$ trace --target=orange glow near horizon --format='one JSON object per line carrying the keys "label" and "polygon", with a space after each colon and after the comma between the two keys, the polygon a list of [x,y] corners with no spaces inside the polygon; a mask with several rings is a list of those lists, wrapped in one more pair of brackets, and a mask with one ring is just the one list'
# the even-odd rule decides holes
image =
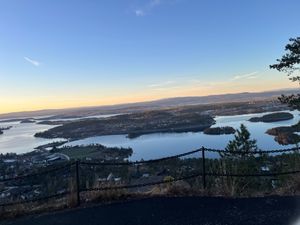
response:
{"label": "orange glow near horizon", "polygon": [[[1,2],[0,13],[0,115],[18,112],[100,106],[151,101],[167,98],[214,95],[247,92],[258,92],[299,87],[299,82],[291,83],[285,71],[279,71],[269,66],[289,52],[285,47],[291,38],[296,38],[299,33],[300,1],[283,2],[272,4],[261,0],[243,1],[194,1],[172,0],[78,1],[31,1],[35,4],[30,4],[26,1],[10,0]],[[297,76],[297,70],[292,76]]]}
{"label": "orange glow near horizon", "polygon": [[164,98],[191,96],[202,96],[220,94],[247,92],[257,92],[273,90],[285,88],[294,88],[299,86],[286,80],[272,81],[269,80],[266,87],[266,81],[264,82],[251,81],[245,83],[227,82],[221,82],[206,84],[195,84],[183,86],[176,86],[146,90],[141,90],[137,92],[117,93],[113,96],[104,96],[98,97],[95,95],[90,95],[80,96],[80,94],[71,96],[66,95],[54,96],[48,96],[40,97],[36,96],[26,97],[27,96],[7,97],[0,100],[0,113],[3,114],[13,112],[31,111],[47,109],[57,109],[72,108],[93,106],[110,105],[157,100]]}

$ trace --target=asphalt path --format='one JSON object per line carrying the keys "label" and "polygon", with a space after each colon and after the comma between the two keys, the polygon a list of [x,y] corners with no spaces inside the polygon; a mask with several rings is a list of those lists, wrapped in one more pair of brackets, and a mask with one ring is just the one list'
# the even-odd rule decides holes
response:
{"label": "asphalt path", "polygon": [[157,225],[229,225],[233,224],[246,225],[258,225],[262,224],[273,225],[298,225],[297,218],[300,224],[300,197],[273,197],[249,198],[238,198],[234,199],[230,198],[212,197],[160,197],[122,202],[105,205],[95,205],[87,207],[83,207],[56,212],[27,216],[12,220],[0,221],[0,224],[7,225]]}

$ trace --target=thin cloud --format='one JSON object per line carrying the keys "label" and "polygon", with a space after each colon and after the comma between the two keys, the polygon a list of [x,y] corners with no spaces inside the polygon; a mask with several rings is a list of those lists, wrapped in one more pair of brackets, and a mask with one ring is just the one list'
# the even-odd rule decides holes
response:
{"label": "thin cloud", "polygon": [[136,17],[137,16],[144,16],[145,14],[146,13],[142,10],[135,10]]}
{"label": "thin cloud", "polygon": [[250,76],[245,79],[255,79],[259,77],[257,76]]}
{"label": "thin cloud", "polygon": [[155,8],[163,4],[168,3],[174,3],[177,1],[173,0],[150,0],[152,1],[147,1],[149,2],[141,6],[134,10],[135,15],[138,16],[144,16],[148,14]]}
{"label": "thin cloud", "polygon": [[164,87],[169,86],[177,82],[173,81],[165,81],[165,82],[150,84],[149,83],[148,87],[153,88]]}
{"label": "thin cloud", "polygon": [[39,62],[28,57],[24,57],[25,60],[33,65],[37,67],[40,66],[40,62]]}
{"label": "thin cloud", "polygon": [[149,5],[152,7],[154,7],[161,4],[162,2],[162,0],[154,0],[150,1]]}
{"label": "thin cloud", "polygon": [[256,71],[251,73],[240,75],[235,76],[231,79],[233,80],[246,79],[253,79],[259,77],[255,74],[258,74],[258,71]]}
{"label": "thin cloud", "polygon": [[184,86],[170,86],[168,87],[160,87],[154,88],[151,90],[156,91],[161,91],[174,90],[175,88],[175,90],[184,88]]}

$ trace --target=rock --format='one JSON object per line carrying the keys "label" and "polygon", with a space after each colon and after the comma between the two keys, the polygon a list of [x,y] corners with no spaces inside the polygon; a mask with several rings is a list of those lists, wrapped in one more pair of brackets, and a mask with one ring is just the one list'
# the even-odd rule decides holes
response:
{"label": "rock", "polygon": [[272,128],[266,131],[266,133],[270,135],[275,136],[275,142],[276,140],[279,144],[284,145],[295,144],[300,142],[300,137],[297,133],[296,135],[295,132],[300,132],[300,123],[298,123],[291,126],[285,126]]}
{"label": "rock", "polygon": [[276,140],[279,144],[283,145],[296,144],[300,142],[300,136],[294,133],[279,133],[278,136],[275,137],[275,142]]}
{"label": "rock", "polygon": [[273,136],[278,136],[279,134],[286,133],[291,133],[296,132],[296,129],[295,131],[291,125],[291,127],[285,126],[283,127],[278,127],[272,128],[267,130],[266,133]]}

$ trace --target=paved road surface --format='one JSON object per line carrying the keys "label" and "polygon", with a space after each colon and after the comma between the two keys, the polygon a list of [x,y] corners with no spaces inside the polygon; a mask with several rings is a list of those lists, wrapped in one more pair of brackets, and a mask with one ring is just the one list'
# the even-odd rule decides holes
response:
{"label": "paved road surface", "polygon": [[0,224],[7,225],[157,225],[219,225],[223,224],[256,225],[264,224],[277,225],[299,225],[295,222],[300,216],[300,197],[274,197],[260,198],[238,199],[215,198],[205,197],[179,197],[165,198],[157,198],[145,199],[107,205],[101,205],[84,208],[80,208],[45,214],[28,216],[14,220],[0,222]]}

